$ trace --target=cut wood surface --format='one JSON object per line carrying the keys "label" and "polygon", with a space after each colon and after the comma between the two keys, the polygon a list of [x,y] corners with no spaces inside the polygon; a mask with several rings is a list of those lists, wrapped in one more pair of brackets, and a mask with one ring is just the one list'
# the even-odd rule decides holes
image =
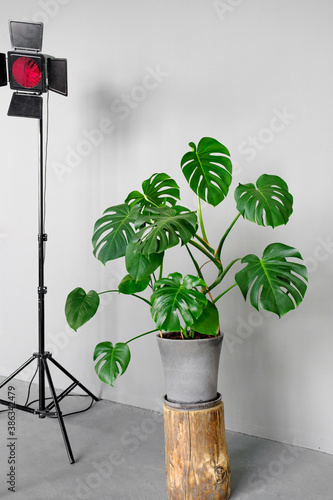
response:
{"label": "cut wood surface", "polygon": [[216,406],[208,409],[196,410],[181,410],[169,407],[165,402],[164,407],[165,443],[167,486],[169,500],[211,500],[215,499],[224,500],[228,499],[230,495],[230,462],[225,434],[224,411],[223,403],[221,402]]}

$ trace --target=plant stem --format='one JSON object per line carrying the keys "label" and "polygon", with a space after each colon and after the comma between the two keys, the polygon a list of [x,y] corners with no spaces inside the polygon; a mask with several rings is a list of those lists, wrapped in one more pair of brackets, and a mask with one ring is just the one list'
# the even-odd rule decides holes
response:
{"label": "plant stem", "polygon": [[219,270],[222,268],[221,263],[218,259],[210,254],[205,248],[195,241],[193,240],[191,240],[187,243],[189,243],[195,247],[199,250],[204,254],[206,255],[208,259],[209,259],[217,266]]}
{"label": "plant stem", "polygon": [[138,295],[133,293],[134,294],[130,294],[133,296],[143,301],[149,305],[150,306],[152,305],[150,301]]}
{"label": "plant stem", "polygon": [[194,257],[187,244],[185,246],[189,254],[196,269],[197,273],[200,278],[204,280],[201,270],[198,263]]}
{"label": "plant stem", "polygon": [[158,331],[158,329],[154,329],[154,330],[149,331],[139,335],[133,338],[126,342],[126,344],[127,344],[139,338],[154,332]]}
{"label": "plant stem", "polygon": [[210,246],[210,244],[197,234],[195,234],[194,237],[199,240],[199,241],[213,256],[215,253],[215,252],[214,248]]}
{"label": "plant stem", "polygon": [[[134,293],[131,295],[145,302],[149,305],[151,306],[152,305],[150,301]],[[101,295],[107,293],[116,292],[120,293],[118,289],[114,290],[109,290],[97,293],[99,294],[97,295]]]}
{"label": "plant stem", "polygon": [[232,285],[219,295],[213,300],[214,305],[223,295],[224,295],[238,284],[235,283]]}
{"label": "plant stem", "polygon": [[203,239],[208,243],[208,241],[204,226],[203,218],[202,216],[201,201],[199,196],[197,195],[198,206],[198,210],[199,220],[201,230]]}
{"label": "plant stem", "polygon": [[216,256],[218,260],[221,260],[221,253],[224,242],[232,228],[235,224],[241,215],[239,212],[238,214],[234,219],[222,237],[215,253],[215,257]]}
{"label": "plant stem", "polygon": [[223,279],[232,266],[238,261],[242,259],[241,258],[237,258],[230,262],[228,266],[226,267],[224,271],[220,273],[216,279],[208,289],[208,291],[210,291],[218,285]]}
{"label": "plant stem", "polygon": [[186,325],[182,331],[181,329],[181,334],[183,338],[186,337],[184,338],[188,338],[187,329]]}
{"label": "plant stem", "polygon": [[162,262],[160,266],[159,274],[159,278],[157,279],[161,279],[162,278],[163,270],[163,259]]}

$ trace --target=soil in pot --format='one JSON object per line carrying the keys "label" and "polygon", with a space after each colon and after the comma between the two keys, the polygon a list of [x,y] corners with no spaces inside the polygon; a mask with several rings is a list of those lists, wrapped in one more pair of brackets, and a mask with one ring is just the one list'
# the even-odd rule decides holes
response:
{"label": "soil in pot", "polygon": [[216,335],[211,335],[201,334],[197,332],[194,332],[193,337],[186,338],[182,336],[181,332],[166,332],[168,333],[163,333],[163,338],[165,338],[175,340],[185,340],[200,339],[215,338],[220,336],[221,334]]}

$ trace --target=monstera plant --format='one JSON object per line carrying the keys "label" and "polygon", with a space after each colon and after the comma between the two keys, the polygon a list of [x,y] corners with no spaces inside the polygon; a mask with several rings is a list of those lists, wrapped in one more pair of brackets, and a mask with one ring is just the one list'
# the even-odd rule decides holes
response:
{"label": "monstera plant", "polygon": [[[190,341],[201,336],[216,336],[220,334],[219,314],[217,304],[225,294],[235,287],[239,288],[245,300],[249,298],[250,304],[258,310],[263,309],[281,316],[296,308],[302,302],[307,286],[307,271],[299,251],[294,248],[279,242],[269,244],[260,257],[252,254],[238,255],[229,262],[224,262],[223,253],[224,244],[230,232],[240,217],[260,226],[276,227],[287,223],[293,211],[293,198],[286,183],[277,175],[261,175],[255,184],[239,184],[234,193],[236,214],[229,226],[224,227],[220,235],[216,236],[225,219],[218,217],[214,226],[214,235],[217,245],[213,246],[206,233],[201,205],[202,200],[215,208],[227,197],[232,180],[232,165],[228,149],[215,139],[206,137],[197,144],[189,143],[190,149],[181,160],[180,167],[190,187],[197,197],[198,203],[197,212],[180,205],[180,190],[175,180],[165,173],[155,173],[142,183],[141,191],[131,191],[123,203],[109,207],[96,222],[92,239],[94,256],[104,264],[115,259],[124,258],[127,272],[116,289],[107,292],[129,295],[141,300],[150,309],[154,328],[127,341],[114,344],[110,341],[100,342],[94,350],[95,369],[101,380],[112,386],[116,378],[126,370],[131,357],[128,343],[140,337],[158,331],[162,337],[172,333]],[[75,288],[67,297],[65,312],[68,323],[75,331],[93,317],[98,309],[102,292],[92,290],[87,293],[81,288]],[[179,269],[164,276],[163,265],[169,249],[178,245],[182,246],[193,264],[193,274],[183,276]],[[215,269],[214,279],[209,282],[205,279],[203,265],[209,261]],[[227,288],[223,287],[225,277],[230,274],[236,263],[238,271],[234,275],[234,283]]]}

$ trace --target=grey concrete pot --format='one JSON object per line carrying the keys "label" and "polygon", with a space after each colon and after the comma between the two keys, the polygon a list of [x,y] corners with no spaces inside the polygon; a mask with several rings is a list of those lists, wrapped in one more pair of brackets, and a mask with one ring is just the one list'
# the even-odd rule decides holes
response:
{"label": "grey concrete pot", "polygon": [[219,362],[222,344],[223,335],[216,337],[204,339],[195,339],[177,340],[162,338],[158,334],[157,339],[163,365],[167,392],[166,397],[170,402],[179,403],[198,403],[210,401],[217,398],[217,386]]}

